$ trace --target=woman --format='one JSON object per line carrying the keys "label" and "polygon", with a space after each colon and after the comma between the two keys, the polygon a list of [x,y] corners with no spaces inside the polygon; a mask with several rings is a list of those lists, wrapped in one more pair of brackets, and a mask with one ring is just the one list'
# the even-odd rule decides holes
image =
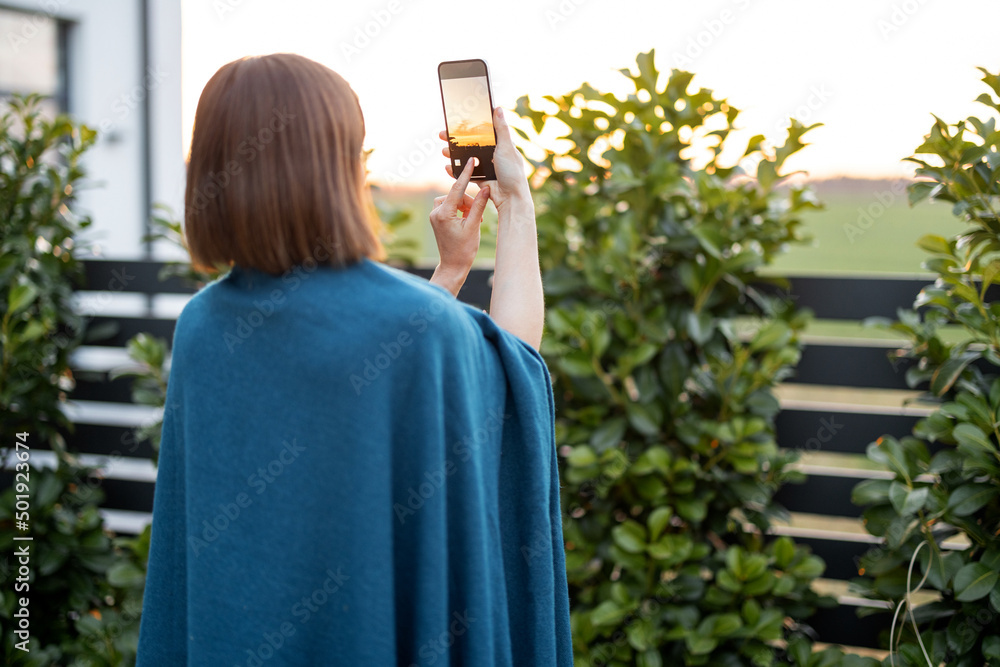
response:
{"label": "woman", "polygon": [[[283,54],[235,60],[212,77],[198,103],[188,171],[185,219],[187,241],[196,264],[233,266],[226,276],[204,288],[186,306],[177,323],[154,504],[152,540],[139,646],[140,665],[572,665],[549,378],[537,349],[542,335],[543,305],[533,209],[521,162],[500,109],[495,110],[497,181],[484,185],[475,197],[464,194],[472,172],[467,168],[430,214],[441,257],[430,283],[380,264],[381,249],[373,222],[362,157],[364,122],[356,97],[346,82],[326,67],[300,56]],[[489,198],[499,210],[499,229],[491,315],[456,301],[478,248],[480,221]]]}

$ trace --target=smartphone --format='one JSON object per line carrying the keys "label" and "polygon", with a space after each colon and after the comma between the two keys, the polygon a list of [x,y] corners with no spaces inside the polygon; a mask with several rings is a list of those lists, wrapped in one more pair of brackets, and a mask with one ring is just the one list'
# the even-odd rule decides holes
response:
{"label": "smartphone", "polygon": [[496,144],[496,135],[492,120],[493,104],[487,63],[480,59],[441,62],[438,67],[438,74],[447,132],[452,170],[455,177],[459,176],[468,160],[478,158],[471,179],[476,181],[495,180],[496,176],[492,162]]}

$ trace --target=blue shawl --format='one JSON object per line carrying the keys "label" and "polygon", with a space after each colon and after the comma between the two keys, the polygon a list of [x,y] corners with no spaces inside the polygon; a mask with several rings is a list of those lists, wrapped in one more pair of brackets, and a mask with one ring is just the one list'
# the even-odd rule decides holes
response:
{"label": "blue shawl", "polygon": [[572,660],[550,380],[541,355],[486,316],[426,281],[366,259],[347,268],[299,267],[279,277],[238,267],[194,296],[177,320],[154,503],[152,539],[140,634],[138,665],[273,666],[277,665],[570,667]]}

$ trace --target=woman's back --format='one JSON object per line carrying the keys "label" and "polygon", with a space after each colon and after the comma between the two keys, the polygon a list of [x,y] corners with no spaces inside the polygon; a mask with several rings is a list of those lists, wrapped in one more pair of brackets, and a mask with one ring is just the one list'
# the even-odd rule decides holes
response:
{"label": "woman's back", "polygon": [[140,656],[144,664],[323,665],[556,665],[570,662],[568,618],[552,428],[551,393],[544,364],[533,349],[436,286],[367,259],[345,268],[299,267],[279,277],[238,268],[194,297],[179,320],[175,340],[154,513],[154,530]]}

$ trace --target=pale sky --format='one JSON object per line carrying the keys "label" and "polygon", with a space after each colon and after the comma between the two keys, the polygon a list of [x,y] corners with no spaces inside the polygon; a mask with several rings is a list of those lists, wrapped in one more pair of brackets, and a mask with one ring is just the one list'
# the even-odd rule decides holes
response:
{"label": "pale sky", "polygon": [[320,61],[344,76],[359,95],[366,121],[372,180],[448,186],[438,133],[444,126],[435,66],[443,60],[482,58],[489,62],[495,103],[510,110],[520,95],[563,94],[587,81],[599,89],[622,93],[627,83],[616,70],[634,65],[635,54],[655,47],[658,68],[665,73],[675,65],[696,73],[695,84],[711,88],[744,111],[737,122],[750,134],[762,133],[779,142],[789,115],[826,125],[808,135],[812,144],[788,166],[808,171],[811,176],[899,176],[913,172],[900,158],[910,155],[930,126],[932,112],[950,121],[987,110],[972,101],[985,89],[975,65],[1000,70],[1000,1],[987,0],[710,0],[681,2],[673,0],[510,0],[500,3],[464,3],[456,14],[454,0],[356,0],[350,3],[295,0],[183,0],[183,92],[184,153],[189,143],[197,100],[205,83],[222,64],[245,55],[292,51]]}

